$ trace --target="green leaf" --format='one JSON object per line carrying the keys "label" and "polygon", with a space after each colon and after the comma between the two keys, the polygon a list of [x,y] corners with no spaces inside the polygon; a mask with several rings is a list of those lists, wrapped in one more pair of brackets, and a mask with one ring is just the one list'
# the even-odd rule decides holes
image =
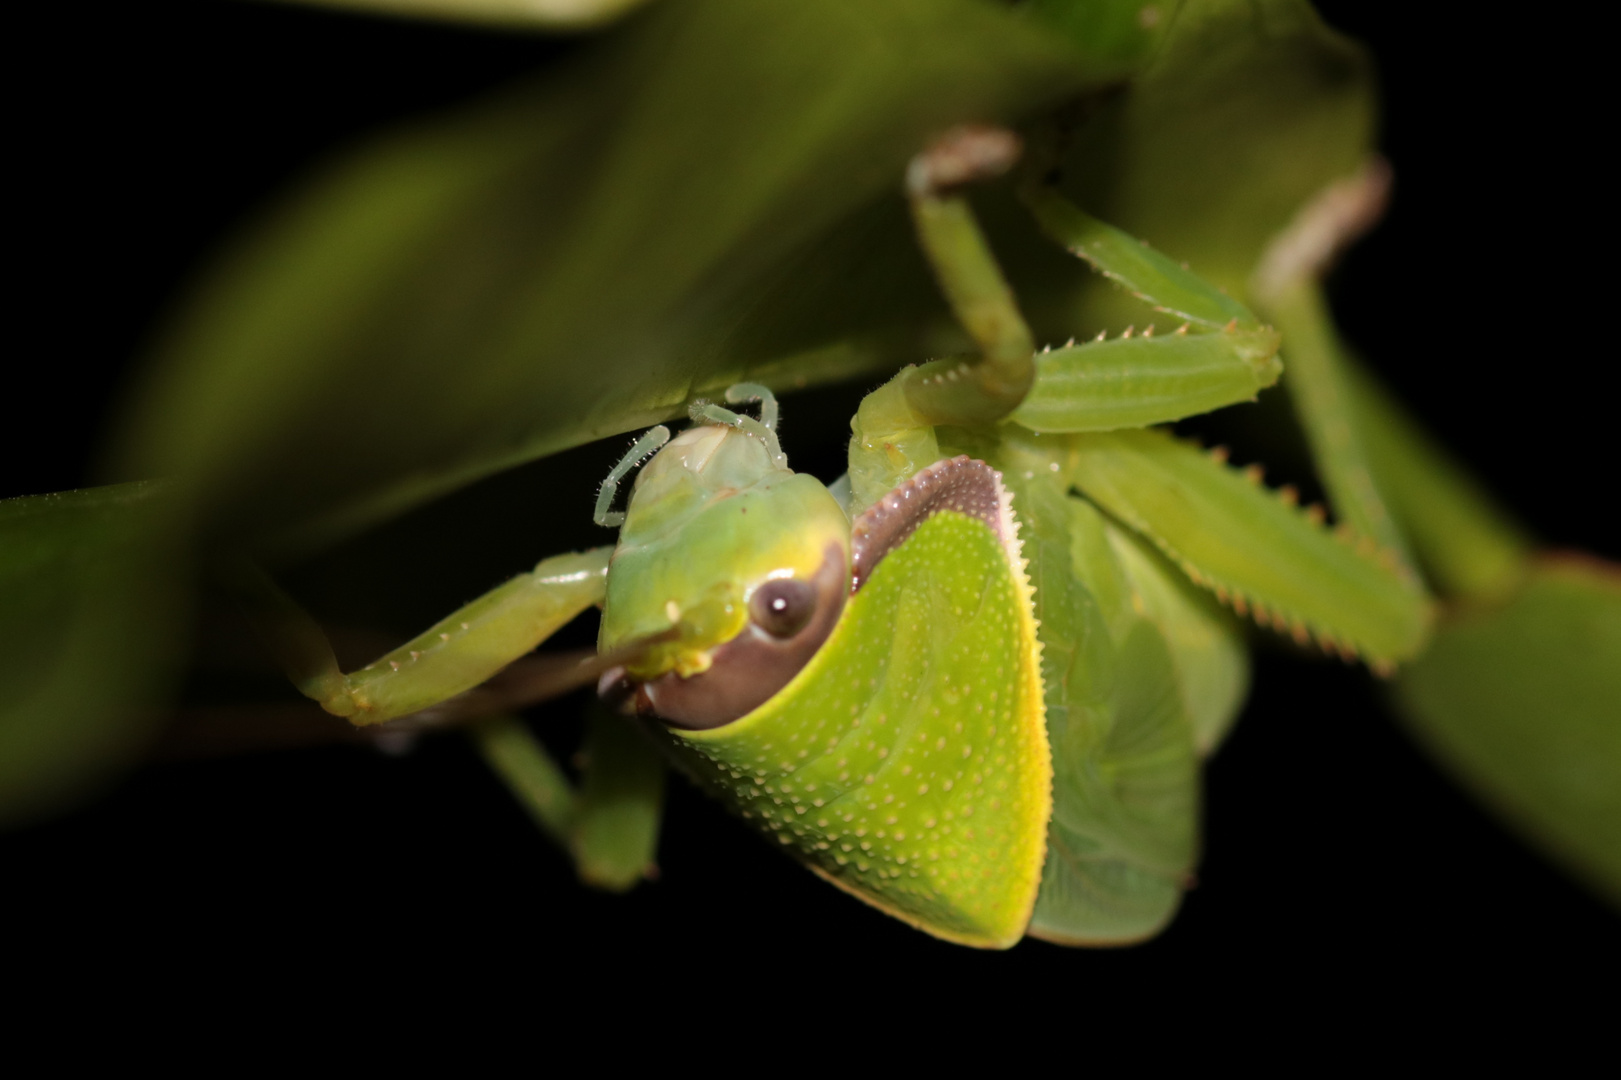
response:
{"label": "green leaf", "polygon": [[830,0],[775,6],[751,0],[692,0],[651,7],[534,84],[464,113],[378,141],[316,179],[227,257],[175,326],[129,423],[120,467],[126,474],[180,476],[199,502],[203,528],[242,539],[304,526],[304,542],[370,523],[504,467],[673,416],[689,398],[749,377],[782,386],[894,366],[921,354],[916,297],[938,312],[933,286],[906,231],[871,229],[872,206],[898,187],[907,158],[931,136],[957,121],[1010,119],[1096,84],[1101,77],[1038,23],[968,0]]}
{"label": "green leaf", "polygon": [[589,715],[585,749],[586,763],[578,804],[573,849],[582,881],[613,892],[631,889],[654,869],[665,786],[665,763],[651,740],[630,721],[595,702]]}
{"label": "green leaf", "polygon": [[160,484],[133,484],[0,501],[0,824],[18,823],[60,808],[104,782],[144,746],[161,714],[155,707],[170,684],[184,631],[183,585],[170,544],[169,501]]}
{"label": "green leaf", "polygon": [[1511,826],[1615,901],[1621,904],[1621,567],[1585,557],[1550,558],[1538,562],[1523,587],[1503,606],[1462,611],[1442,625],[1428,651],[1402,673],[1396,684],[1396,700],[1414,732],[1458,778]]}

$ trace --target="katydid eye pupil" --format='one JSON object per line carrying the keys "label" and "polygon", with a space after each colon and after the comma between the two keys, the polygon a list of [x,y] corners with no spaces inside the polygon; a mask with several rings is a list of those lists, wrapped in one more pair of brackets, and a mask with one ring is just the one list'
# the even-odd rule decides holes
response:
{"label": "katydid eye pupil", "polygon": [[763,630],[775,637],[784,638],[795,636],[806,624],[815,610],[815,591],[807,583],[791,579],[778,579],[763,584],[755,591],[750,603],[752,620]]}

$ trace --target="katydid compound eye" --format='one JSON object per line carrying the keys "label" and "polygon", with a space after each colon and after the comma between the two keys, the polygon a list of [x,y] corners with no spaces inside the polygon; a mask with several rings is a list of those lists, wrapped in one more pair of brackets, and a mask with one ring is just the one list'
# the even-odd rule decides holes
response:
{"label": "katydid compound eye", "polygon": [[774,637],[787,638],[794,636],[807,624],[814,612],[817,597],[815,589],[808,583],[793,579],[779,579],[766,582],[755,590],[750,600],[750,615],[755,624]]}

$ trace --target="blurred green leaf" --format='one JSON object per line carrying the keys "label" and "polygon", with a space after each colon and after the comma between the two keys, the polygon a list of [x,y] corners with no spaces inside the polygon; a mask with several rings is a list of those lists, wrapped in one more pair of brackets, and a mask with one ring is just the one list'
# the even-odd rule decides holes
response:
{"label": "blurred green leaf", "polygon": [[12,824],[55,810],[90,791],[145,745],[179,657],[184,629],[183,588],[168,539],[172,536],[162,484],[135,484],[0,501],[0,824]]}
{"label": "blurred green leaf", "polygon": [[1428,652],[1402,672],[1395,686],[1398,705],[1414,730],[1456,777],[1521,833],[1616,901],[1621,903],[1621,567],[1584,557],[1548,557],[1537,563],[1520,591],[1504,605],[1461,611],[1442,626]]}
{"label": "blurred green leaf", "polygon": [[[967,0],[829,0],[805,5],[764,5],[751,0],[692,0],[649,8],[537,83],[479,108],[379,141],[318,178],[229,256],[183,314],[135,408],[117,467],[124,475],[181,477],[197,500],[203,529],[241,539],[317,523],[302,539],[362,526],[508,465],[673,416],[690,397],[747,377],[785,385],[890,367],[923,354],[916,323],[886,335],[913,308],[884,301],[933,290],[913,246],[851,229],[898,180],[910,153],[952,122],[1014,118],[1100,81],[1057,36],[1003,9]],[[861,288],[866,301],[846,307],[814,301]]]}

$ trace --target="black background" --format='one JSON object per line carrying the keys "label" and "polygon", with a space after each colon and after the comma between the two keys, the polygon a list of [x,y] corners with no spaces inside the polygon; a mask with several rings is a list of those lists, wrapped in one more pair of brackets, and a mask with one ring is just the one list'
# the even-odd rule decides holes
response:
{"label": "black background", "polygon": [[[1082,954],[1031,942],[998,956],[936,944],[824,886],[676,782],[655,883],[622,898],[586,892],[458,738],[437,739],[400,758],[348,747],[147,766],[97,804],[0,840],[6,919],[38,954],[83,971],[205,970],[209,986],[237,987],[295,974],[317,1000],[442,994],[448,978],[616,987],[631,1001],[675,1005],[706,972],[745,994],[771,973],[860,983],[863,971],[906,971],[920,988],[942,979],[1045,991],[1087,1011],[1212,1007],[1242,981],[1316,994],[1366,978],[1442,995],[1463,986],[1511,998],[1554,985],[1571,966],[1616,970],[1621,924],[1608,909],[1501,830],[1418,753],[1379,706],[1380,688],[1360,671],[1263,651],[1249,713],[1208,770],[1207,846],[1198,884],[1171,930],[1143,948]],[[219,0],[103,2],[35,6],[11,26],[8,340],[0,444],[0,497],[90,483],[98,437],[134,360],[183,282],[249,212],[356,135],[500,84],[566,50],[567,44]],[[1340,268],[1333,292],[1347,335],[1455,450],[1548,542],[1621,557],[1613,521],[1612,399],[1597,383],[1614,358],[1606,267],[1612,192],[1597,159],[1611,123],[1600,119],[1598,38],[1565,6],[1543,23],[1493,24],[1465,14],[1338,2],[1321,5],[1329,22],[1368,42],[1382,69],[1386,111],[1383,145],[1398,174],[1390,217]],[[518,539],[504,541],[519,566],[539,556]],[[533,468],[511,483],[546,485],[548,473]]]}

